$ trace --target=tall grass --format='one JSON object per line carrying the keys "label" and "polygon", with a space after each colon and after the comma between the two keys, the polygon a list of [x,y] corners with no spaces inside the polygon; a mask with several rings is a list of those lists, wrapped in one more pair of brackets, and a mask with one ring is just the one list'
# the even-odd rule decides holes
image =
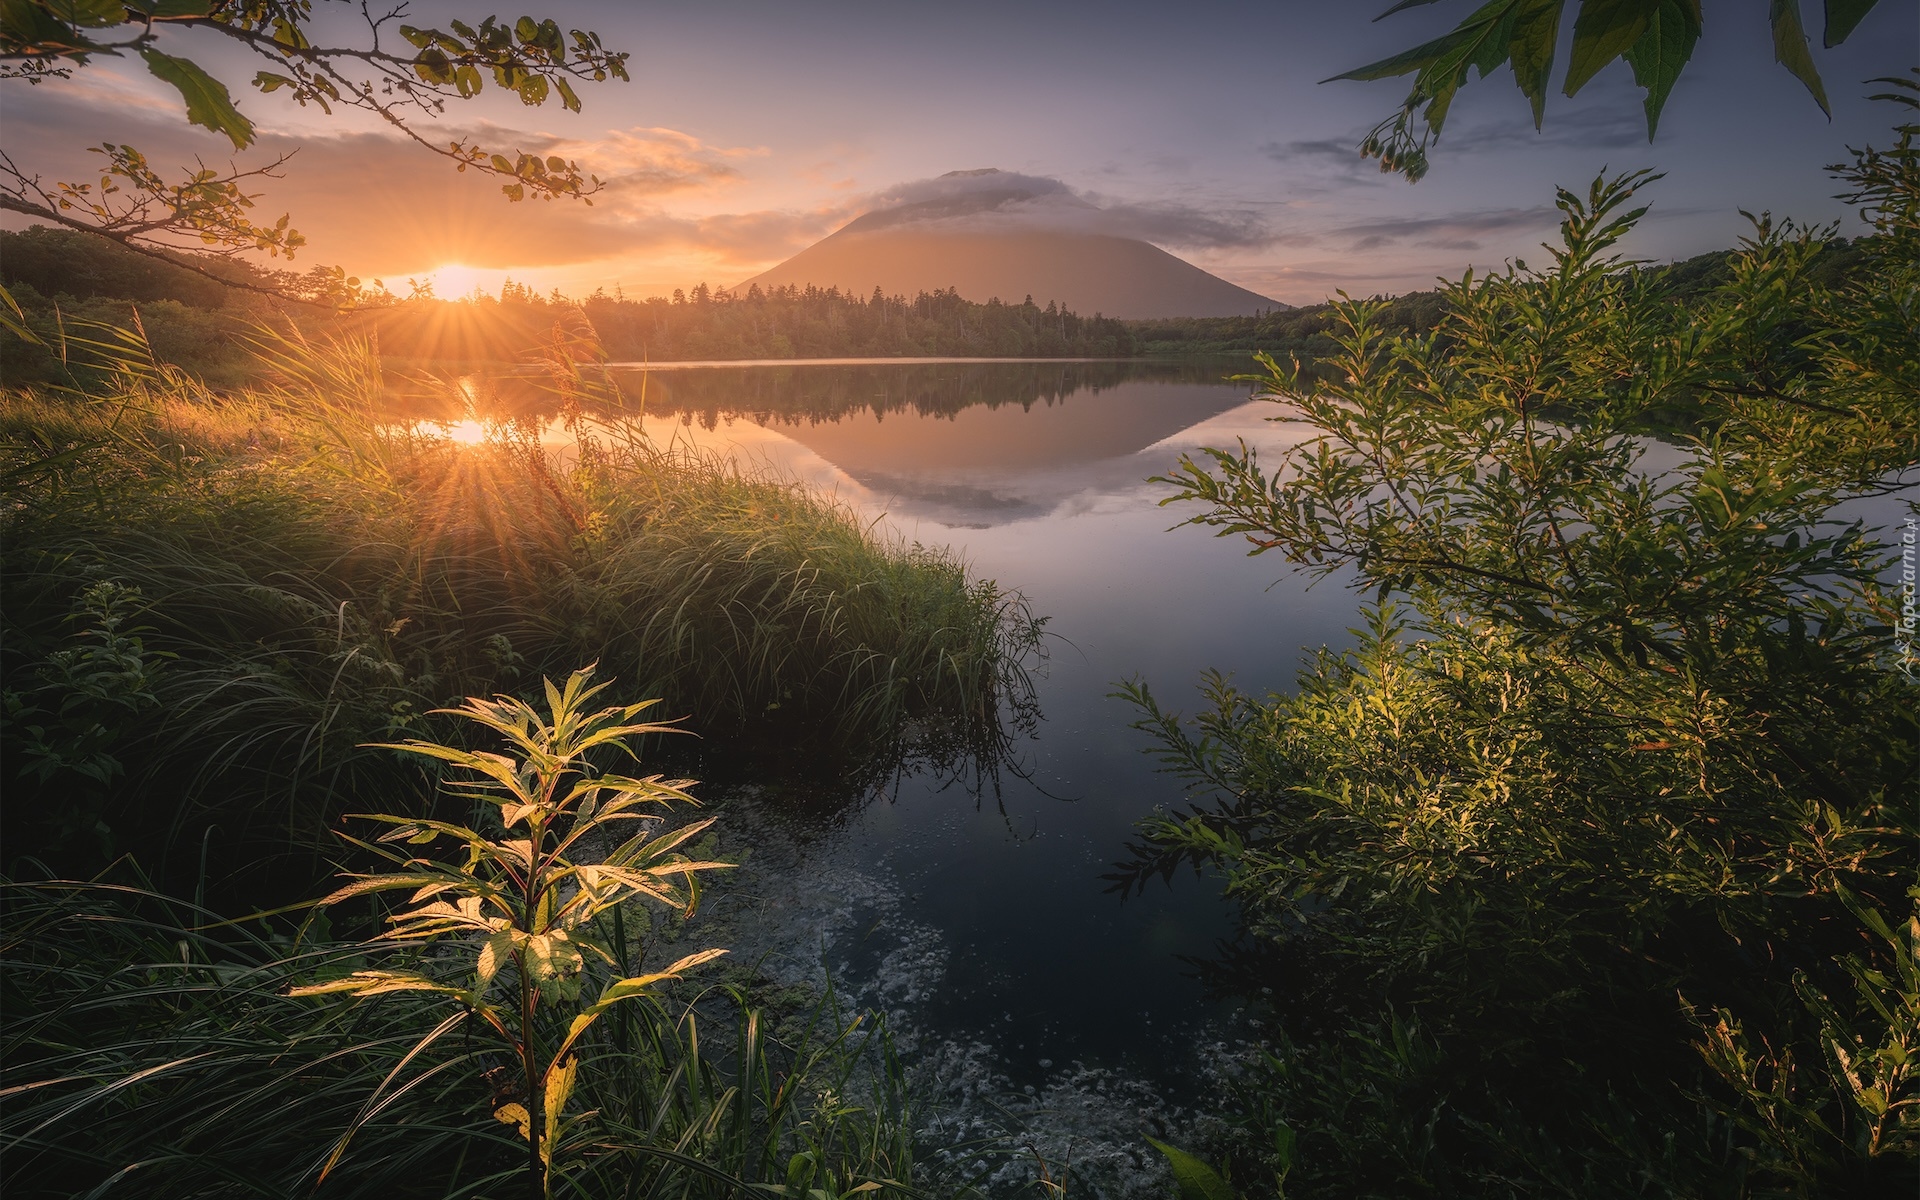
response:
{"label": "tall grass", "polygon": [[[115,369],[87,387],[0,396],[0,604],[8,712],[5,831],[11,860],[33,853],[70,872],[130,847],[168,883],[255,863],[256,883],[284,877],[303,891],[326,870],[314,851],[345,797],[409,792],[426,805],[435,780],[364,743],[439,733],[428,712],[464,696],[515,691],[596,660],[630,698],[659,695],[701,735],[741,746],[776,729],[820,746],[883,747],[924,726],[987,729],[1022,695],[1039,628],[1019,598],[969,577],[949,553],[890,543],[817,494],[713,459],[670,453],[613,429],[585,430],[568,445],[543,444],[530,426],[502,424],[483,445],[458,445],[392,415],[422,384],[386,377],[371,344],[310,345],[291,337],[263,338],[258,351],[271,382],[248,391],[218,394],[143,354],[138,333],[107,332],[90,343]],[[137,662],[140,690],[80,701],[59,655],[104,644]],[[37,760],[37,777],[18,776],[33,735],[48,744],[89,731],[111,747],[112,765]],[[100,584],[112,584],[116,613],[100,612]],[[289,872],[291,847],[310,861]]]}
{"label": "tall grass", "polygon": [[[208,911],[132,886],[97,884],[0,885],[0,999],[10,1018],[0,1030],[0,1183],[9,1197],[475,1197],[521,1195],[524,1142],[492,1116],[501,1061],[489,1042],[456,1029],[412,1056],[422,1028],[443,1019],[430,997],[391,996],[379,1004],[320,1004],[286,995],[292,985],[406,957],[371,943],[300,943],[217,921]],[[717,988],[700,995],[631,1003],[584,1042],[578,1107],[591,1111],[554,1193],[566,1197],[734,1197],[768,1184],[793,1196],[840,1198],[860,1180],[898,1180],[877,1190],[902,1193],[915,1172],[911,1105],[883,1031],[825,1000],[805,1010],[767,1010],[736,989]],[[345,1128],[361,1122],[347,1151],[315,1192],[321,1172]]]}

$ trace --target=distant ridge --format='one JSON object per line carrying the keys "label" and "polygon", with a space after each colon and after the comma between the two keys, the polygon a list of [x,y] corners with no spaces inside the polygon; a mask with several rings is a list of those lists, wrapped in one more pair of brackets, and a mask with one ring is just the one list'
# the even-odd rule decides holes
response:
{"label": "distant ridge", "polygon": [[956,289],[962,297],[981,303],[994,298],[1017,304],[1029,296],[1038,304],[1057,302],[1074,313],[1130,319],[1251,315],[1288,306],[1221,279],[1143,240],[1100,231],[1100,209],[1064,192],[1042,193],[1020,185],[1027,177],[986,170],[953,173],[931,182],[935,195],[870,211],[804,251],[733,289],[832,286],[864,295],[877,286],[889,295]]}

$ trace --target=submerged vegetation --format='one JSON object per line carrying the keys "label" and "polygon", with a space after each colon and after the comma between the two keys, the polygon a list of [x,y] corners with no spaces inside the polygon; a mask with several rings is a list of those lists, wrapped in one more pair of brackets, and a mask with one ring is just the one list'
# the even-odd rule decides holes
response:
{"label": "submerged vegetation", "polygon": [[1223,1149],[1235,1180],[1286,1178],[1286,1195],[1867,1196],[1910,1185],[1920,1153],[1920,839],[1912,593],[1897,591],[1900,534],[1868,523],[1906,496],[1908,572],[1920,451],[1920,126],[1903,126],[1896,146],[1835,170],[1874,227],[1858,271],[1835,287],[1816,276],[1828,233],[1761,218],[1720,283],[1684,306],[1658,277],[1626,270],[1611,248],[1639,219],[1644,174],[1597,180],[1585,195],[1561,192],[1562,239],[1548,263],[1462,279],[1430,335],[1390,335],[1374,302],[1340,305],[1339,354],[1317,374],[1268,359],[1262,384],[1306,437],[1277,463],[1242,447],[1184,461],[1163,482],[1210,527],[1325,576],[1339,570],[1377,601],[1353,651],[1322,655],[1291,696],[1251,696],[1212,676],[1198,718],[1183,721],[1139,683],[1126,688],[1170,768],[1214,801],[1149,821],[1121,888],[1193,861],[1222,869],[1247,913],[1248,941],[1232,971],[1271,994],[1285,1033],[1237,1081],[1242,1139]]}

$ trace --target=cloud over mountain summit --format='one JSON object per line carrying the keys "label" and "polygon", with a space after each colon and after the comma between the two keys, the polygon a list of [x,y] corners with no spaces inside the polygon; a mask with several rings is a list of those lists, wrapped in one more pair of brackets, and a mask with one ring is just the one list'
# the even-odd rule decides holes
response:
{"label": "cloud over mountain summit", "polygon": [[1276,302],[1211,274],[1162,248],[1259,245],[1271,239],[1260,222],[1246,214],[1209,214],[1183,208],[1105,203],[1054,178],[982,168],[896,185],[873,194],[864,213],[786,261],[738,287],[836,287],[862,295],[877,287],[883,294],[908,296],[951,288],[972,300],[1033,298],[1038,304],[1057,302],[1078,313],[1147,318],[1247,314],[1273,308]]}
{"label": "cloud over mountain summit", "polygon": [[1106,235],[1189,249],[1248,248],[1271,244],[1275,238],[1258,214],[1243,210],[1209,211],[1177,204],[1142,205],[1105,201],[1096,194],[1079,192],[1058,179],[990,168],[953,171],[934,178],[898,184],[875,194],[870,209],[845,227],[845,231],[866,231],[917,224],[938,224],[952,230],[1057,232]]}

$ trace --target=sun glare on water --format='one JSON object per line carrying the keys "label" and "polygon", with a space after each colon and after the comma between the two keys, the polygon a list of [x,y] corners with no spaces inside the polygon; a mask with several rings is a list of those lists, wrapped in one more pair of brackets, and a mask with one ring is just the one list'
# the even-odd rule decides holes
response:
{"label": "sun glare on water", "polygon": [[468,419],[439,426],[445,437],[456,443],[464,445],[478,445],[486,440],[488,432],[486,427],[478,420]]}

